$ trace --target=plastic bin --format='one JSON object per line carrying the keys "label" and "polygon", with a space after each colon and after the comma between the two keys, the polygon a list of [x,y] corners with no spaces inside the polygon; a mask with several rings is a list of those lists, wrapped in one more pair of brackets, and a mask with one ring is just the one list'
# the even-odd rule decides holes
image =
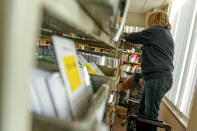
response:
{"label": "plastic bin", "polygon": [[103,82],[108,84],[110,92],[109,90],[108,100],[106,106],[104,121],[107,125],[111,127],[114,120],[116,105],[118,104],[118,100],[119,96],[115,91],[116,91],[116,87],[118,83],[119,80],[120,68],[115,68],[104,66],[102,66],[98,65],[98,66],[101,70],[106,76],[92,75],[91,74],[91,78],[93,82],[93,86],[95,91],[97,90],[97,86],[94,85],[95,81],[97,84],[97,85],[101,85]]}
{"label": "plastic bin", "polygon": [[100,130],[101,129],[106,130],[106,128],[102,123],[102,115],[104,115],[104,112],[102,112],[103,105],[105,105],[106,99],[107,101],[109,87],[105,84],[102,84],[102,85],[94,95],[90,101],[90,105],[91,106],[87,107],[87,111],[82,118],[83,119],[77,120],[72,120],[70,121],[62,120],[55,118],[47,117],[39,115],[33,114],[33,122],[32,131],[96,131],[99,125]]}

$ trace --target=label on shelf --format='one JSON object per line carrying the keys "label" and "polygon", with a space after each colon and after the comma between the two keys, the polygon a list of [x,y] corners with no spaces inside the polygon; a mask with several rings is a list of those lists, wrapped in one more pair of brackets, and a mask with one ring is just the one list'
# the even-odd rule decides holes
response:
{"label": "label on shelf", "polygon": [[82,83],[82,82],[80,78],[79,69],[78,71],[76,60],[74,56],[64,56],[63,59],[65,67],[65,70],[71,87],[72,92],[73,91],[74,91],[83,84]]}
{"label": "label on shelf", "polygon": [[93,74],[97,74],[96,73],[88,63],[85,63],[84,66],[87,66],[88,70],[89,73],[95,75]]}

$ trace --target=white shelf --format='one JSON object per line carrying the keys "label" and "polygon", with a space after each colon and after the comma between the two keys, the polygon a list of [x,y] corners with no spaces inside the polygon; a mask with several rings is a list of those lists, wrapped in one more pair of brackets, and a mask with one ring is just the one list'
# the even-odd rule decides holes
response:
{"label": "white shelf", "polygon": [[[83,35],[94,39],[101,42],[104,45],[114,48],[116,45],[111,41],[111,37],[107,35],[85,11],[84,11],[76,0],[20,0],[20,2],[11,0],[2,0],[0,5],[2,21],[0,23],[0,27],[2,27],[0,31],[0,41],[2,45],[0,50],[2,54],[0,57],[1,62],[0,67],[0,97],[3,99],[0,99],[0,114],[2,114],[0,118],[0,130],[5,131],[30,131],[31,129],[30,122],[31,124],[31,116],[27,107],[28,97],[27,90],[28,92],[28,82],[30,79],[32,69],[35,64],[34,51],[35,40],[38,35],[41,23],[42,25],[41,18],[46,21],[45,17],[50,16],[49,18],[52,18],[52,28],[57,30],[64,31],[74,31]],[[69,30],[65,30],[67,26]]]}
{"label": "white shelf", "polygon": [[[55,30],[61,30],[62,32],[67,29],[68,29],[71,31],[78,32],[79,34],[83,34],[84,36],[88,36],[93,38],[103,44],[104,44],[109,47],[114,48],[115,48],[115,44],[113,43],[112,42],[110,37],[103,31],[99,28],[99,27],[94,21],[81,7],[79,3],[75,0],[43,0],[44,6],[46,12],[45,15],[49,15],[52,20],[54,20],[53,27],[57,29]],[[72,33],[74,32],[69,32]]]}
{"label": "white shelf", "polygon": [[114,48],[115,48],[115,44],[114,43],[108,44],[104,43],[104,42],[92,39],[83,38],[75,37],[66,37],[70,39],[71,39],[80,44],[84,44],[95,47],[99,47],[107,49]]}

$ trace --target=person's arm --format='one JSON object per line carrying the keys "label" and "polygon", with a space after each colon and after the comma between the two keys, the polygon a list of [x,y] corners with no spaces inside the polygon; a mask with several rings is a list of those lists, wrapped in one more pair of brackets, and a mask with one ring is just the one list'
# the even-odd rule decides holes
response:
{"label": "person's arm", "polygon": [[140,88],[144,89],[145,83],[145,82],[144,78],[140,78],[139,81]]}
{"label": "person's arm", "polygon": [[133,88],[134,82],[134,77],[132,77],[127,80],[123,82],[123,85],[125,89],[126,90],[130,88]]}
{"label": "person's arm", "polygon": [[151,39],[151,37],[153,30],[154,29],[151,28],[144,30],[140,32],[132,33],[128,35],[124,38],[126,41],[136,44],[144,44],[148,43]]}
{"label": "person's arm", "polygon": [[118,92],[126,90],[130,88],[134,88],[134,78],[132,77],[127,80],[117,85],[119,86],[117,88]]}

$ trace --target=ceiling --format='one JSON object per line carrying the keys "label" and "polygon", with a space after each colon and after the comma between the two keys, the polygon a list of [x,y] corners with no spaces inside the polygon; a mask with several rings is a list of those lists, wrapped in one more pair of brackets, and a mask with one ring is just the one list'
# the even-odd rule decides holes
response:
{"label": "ceiling", "polygon": [[149,11],[153,10],[155,8],[160,7],[165,0],[131,0],[130,9],[129,7],[129,12],[141,14],[145,14]]}

